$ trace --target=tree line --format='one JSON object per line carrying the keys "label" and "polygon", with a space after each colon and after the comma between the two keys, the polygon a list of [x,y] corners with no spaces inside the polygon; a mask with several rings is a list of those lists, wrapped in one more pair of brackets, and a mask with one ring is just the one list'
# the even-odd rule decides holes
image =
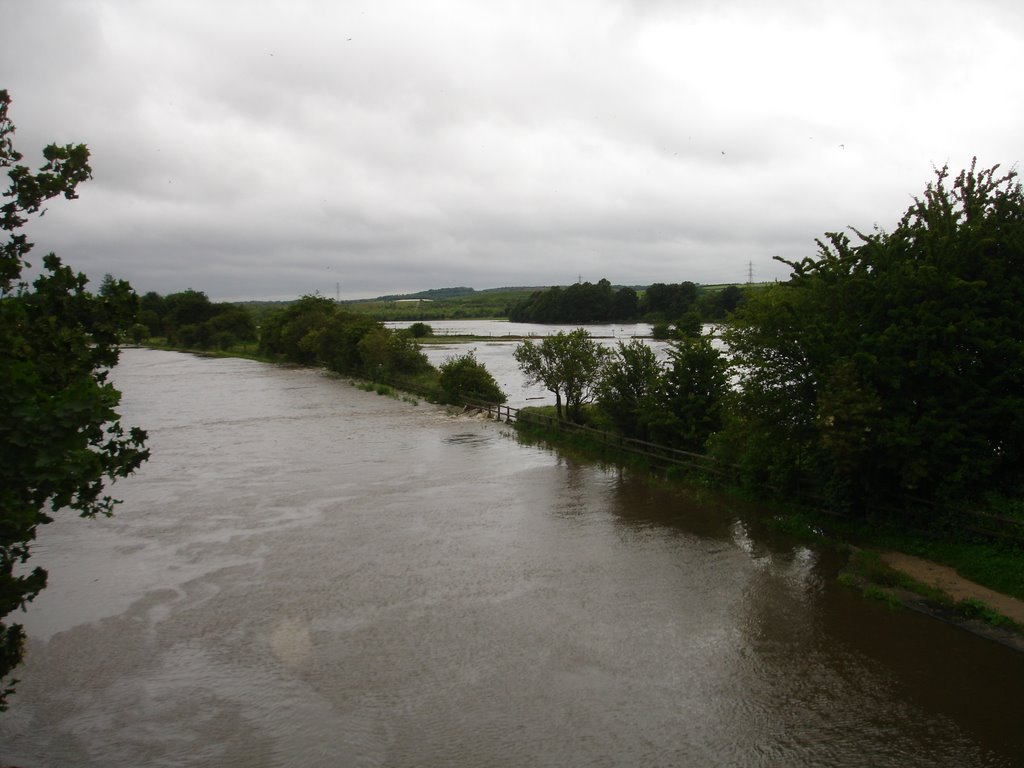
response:
{"label": "tree line", "polygon": [[436,370],[429,362],[415,340],[430,329],[422,323],[408,329],[391,329],[363,314],[348,310],[331,299],[316,295],[309,295],[282,309],[270,313],[264,320],[260,330],[258,352],[263,355],[304,365],[317,365],[339,373],[363,377],[380,382],[391,382],[423,393],[438,402],[456,403],[466,400],[482,400],[502,404],[507,398],[485,367],[471,353],[450,357]]}
{"label": "tree line", "polygon": [[542,385],[554,394],[557,418],[616,432],[624,436],[691,451],[703,451],[710,436],[721,428],[724,403],[729,389],[726,360],[707,335],[679,335],[671,340],[666,361],[659,360],[651,346],[639,340],[618,343],[615,348],[606,347],[594,339],[586,329],[580,328],[570,332],[561,332],[538,341],[528,340],[518,346],[514,355],[528,383]]}
{"label": "tree line", "polygon": [[557,286],[534,292],[510,306],[507,313],[510,321],[555,324],[582,324],[612,322],[629,322],[645,319],[663,328],[659,334],[667,336],[676,327],[690,327],[703,323],[723,320],[744,301],[744,291],[732,284],[716,290],[700,287],[689,281],[671,284],[655,283],[640,292],[631,287],[614,288],[606,278],[595,284],[583,282],[564,287]]}
{"label": "tree line", "polygon": [[138,322],[128,332],[137,343],[147,338],[164,338],[169,345],[197,349],[216,349],[227,350],[242,343],[255,341],[257,337],[257,327],[251,312],[243,306],[226,302],[212,302],[205,293],[191,289],[162,296],[155,292],[147,292],[140,298]]}
{"label": "tree line", "polygon": [[792,270],[790,280],[749,293],[722,330],[727,356],[704,337],[677,332],[666,362],[657,362],[650,350],[635,342],[611,350],[601,347],[583,329],[519,346],[515,356],[527,378],[555,392],[558,417],[612,427],[623,434],[708,453],[737,468],[743,480],[754,486],[815,493],[835,508],[858,513],[875,507],[917,506],[935,502],[1019,509],[1024,487],[1024,197],[1016,173],[972,167],[954,177],[943,167],[891,231],[828,233],[818,241],[817,256],[785,262]]}

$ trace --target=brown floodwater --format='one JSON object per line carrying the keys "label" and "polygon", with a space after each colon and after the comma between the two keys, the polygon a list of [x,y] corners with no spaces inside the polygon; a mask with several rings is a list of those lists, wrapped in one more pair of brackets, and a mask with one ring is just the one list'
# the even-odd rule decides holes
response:
{"label": "brown floodwater", "polygon": [[123,503],[112,520],[63,518],[42,530],[33,563],[50,569],[50,584],[23,618],[31,639],[10,712],[0,715],[0,764],[26,766],[799,766],[1018,766],[1024,764],[1024,731],[1020,724],[1024,654],[916,614],[890,611],[838,585],[839,556],[771,532],[758,509],[716,495],[661,487],[631,473],[580,462],[516,441],[505,425],[368,393],[315,371],[147,350],[126,350],[115,374],[127,420],[150,430],[153,458],[137,475],[114,486]]}

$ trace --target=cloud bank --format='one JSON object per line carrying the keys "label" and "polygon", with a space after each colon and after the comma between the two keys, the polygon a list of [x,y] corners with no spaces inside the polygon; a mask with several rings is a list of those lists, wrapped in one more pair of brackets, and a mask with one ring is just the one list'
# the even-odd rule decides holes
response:
{"label": "cloud bank", "polygon": [[39,254],[52,250],[97,281],[105,272],[128,279],[140,291],[205,290],[213,299],[288,299],[316,291],[351,298],[451,286],[554,285],[606,277],[614,283],[725,282],[786,278],[788,269],[771,258],[802,259],[825,231],[892,225],[932,176],[933,166],[1016,165],[1024,132],[1024,86],[1017,73],[1024,40],[1024,7],[995,0],[848,4],[573,0],[561,3],[374,0],[370,2],[191,2],[187,0],[38,1],[5,5],[0,67],[12,96],[17,145],[33,163],[45,142],[84,142],[91,148],[94,176],[74,203],[54,201],[29,231]]}

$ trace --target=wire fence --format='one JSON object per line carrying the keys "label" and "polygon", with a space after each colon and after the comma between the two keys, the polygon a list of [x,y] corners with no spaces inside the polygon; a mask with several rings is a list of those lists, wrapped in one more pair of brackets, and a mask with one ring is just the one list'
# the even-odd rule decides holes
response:
{"label": "wire fence", "polygon": [[[581,435],[593,443],[642,458],[659,468],[677,467],[729,481],[739,481],[740,469],[719,461],[711,456],[673,448],[597,429],[531,410],[525,410],[501,404],[468,401],[467,406],[494,419],[512,424],[520,422],[568,434]],[[1001,542],[1024,548],[1024,520],[967,509],[953,509],[920,499],[906,497],[903,504],[888,506],[876,505],[865,511],[875,516],[887,517],[920,533],[932,535],[937,534],[936,520],[943,521],[939,529]],[[833,517],[855,519],[854,515],[829,509],[818,496],[804,494],[805,500]]]}
{"label": "wire fence", "polygon": [[[812,505],[819,511],[836,518],[854,520],[861,519],[866,515],[884,519],[927,536],[946,535],[974,536],[1024,549],[1024,520],[992,513],[960,508],[952,508],[918,498],[906,497],[896,500],[890,505],[875,504],[855,515],[831,508],[822,496],[805,491],[798,494],[801,502]],[[593,443],[644,459],[652,466],[663,469],[675,467],[713,477],[723,482],[742,482],[741,469],[705,454],[695,453],[637,439],[579,424],[533,410],[473,400],[463,400],[465,406],[509,424],[521,422],[568,434],[580,435]],[[382,383],[432,399],[437,397],[438,391],[424,388],[411,381],[392,377]]]}

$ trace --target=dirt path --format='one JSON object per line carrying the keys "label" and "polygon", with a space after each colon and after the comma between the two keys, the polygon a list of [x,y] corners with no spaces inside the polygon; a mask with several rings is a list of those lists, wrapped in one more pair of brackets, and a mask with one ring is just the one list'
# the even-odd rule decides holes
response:
{"label": "dirt path", "polygon": [[1019,624],[1024,625],[1024,601],[994,591],[963,578],[954,569],[919,558],[901,553],[891,552],[880,555],[882,560],[891,567],[904,573],[919,582],[946,592],[957,602],[968,599],[978,600],[995,611],[1009,618]]}

